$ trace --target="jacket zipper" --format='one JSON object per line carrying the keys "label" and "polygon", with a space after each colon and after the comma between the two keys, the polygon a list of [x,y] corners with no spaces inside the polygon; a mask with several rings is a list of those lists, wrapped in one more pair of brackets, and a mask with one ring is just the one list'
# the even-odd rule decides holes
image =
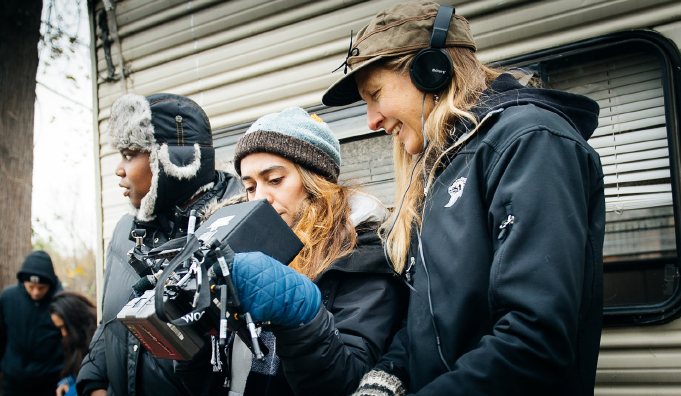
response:
{"label": "jacket zipper", "polygon": [[499,240],[503,239],[507,231],[510,227],[510,226],[514,224],[515,216],[511,215],[508,215],[507,219],[501,223],[499,227],[500,231],[498,237]]}
{"label": "jacket zipper", "polygon": [[410,263],[407,268],[405,272],[405,276],[408,283],[411,284],[413,283],[412,271],[415,264],[415,260],[413,256],[411,257],[410,258]]}

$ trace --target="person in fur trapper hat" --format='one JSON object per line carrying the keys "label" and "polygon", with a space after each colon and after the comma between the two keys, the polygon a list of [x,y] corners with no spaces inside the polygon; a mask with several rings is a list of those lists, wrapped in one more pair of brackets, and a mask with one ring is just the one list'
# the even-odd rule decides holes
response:
{"label": "person in fur trapper hat", "polygon": [[128,94],[118,99],[112,106],[108,129],[109,143],[121,153],[121,160],[114,173],[121,178],[120,184],[131,206],[131,214],[124,216],[117,225],[108,248],[104,286],[103,319],[90,347],[90,352],[79,373],[76,386],[79,394],[98,394],[107,391],[116,395],[139,394],[161,394],[168,396],[185,394],[182,385],[174,376],[172,362],[153,359],[121,323],[115,320],[117,314],[133,295],[131,288],[140,278],[128,263],[127,253],[134,245],[131,234],[132,229],[146,230],[144,244],[151,248],[185,235],[190,211],[196,210],[199,224],[231,197],[240,193],[242,185],[236,177],[224,172],[215,170],[215,159],[210,122],[201,107],[189,98],[172,94],[160,93],[147,96]]}
{"label": "person in fur trapper hat", "polygon": [[153,221],[159,213],[164,213],[185,202],[195,195],[211,189],[215,181],[215,160],[210,123],[202,109],[189,98],[170,94],[155,94],[145,97],[139,95],[129,94],[122,97],[114,103],[109,123],[109,140],[111,145],[123,154],[123,158],[115,173],[122,177],[127,152],[132,151],[148,154],[151,173],[151,184],[148,192],[137,206],[131,200],[137,219],[143,221]]}

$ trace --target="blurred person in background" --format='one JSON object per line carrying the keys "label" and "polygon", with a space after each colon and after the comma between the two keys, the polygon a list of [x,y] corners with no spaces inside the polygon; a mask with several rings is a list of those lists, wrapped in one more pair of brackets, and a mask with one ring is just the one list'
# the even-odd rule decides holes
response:
{"label": "blurred person in background", "polygon": [[61,290],[61,284],[55,274],[53,264],[49,255],[43,251],[35,251],[25,257],[22,268],[17,272],[18,283],[5,288],[0,297],[0,366],[3,376],[3,396],[53,396],[64,364],[60,331],[52,322],[48,308],[53,295]]}
{"label": "blurred person in background", "polygon": [[49,306],[52,321],[61,332],[64,355],[64,367],[61,372],[62,379],[58,384],[56,396],[76,396],[75,379],[80,369],[82,361],[87,353],[93,335],[97,327],[97,308],[85,295],[70,291],[63,291],[54,296]]}

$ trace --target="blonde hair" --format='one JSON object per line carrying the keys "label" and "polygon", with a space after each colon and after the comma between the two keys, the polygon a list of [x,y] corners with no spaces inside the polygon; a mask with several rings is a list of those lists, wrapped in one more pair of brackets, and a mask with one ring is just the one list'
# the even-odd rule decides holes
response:
{"label": "blonde hair", "polygon": [[[421,161],[416,164],[417,156],[408,153],[398,138],[393,141],[393,156],[396,175],[396,187],[395,202],[397,206],[404,199],[400,212],[396,210],[388,221],[384,223],[381,229],[388,254],[396,271],[400,274],[404,269],[410,247],[410,235],[413,226],[421,227],[421,209],[424,197],[424,189],[423,180],[432,180],[434,171],[448,150],[445,146],[455,124],[459,120],[466,119],[476,126],[478,121],[469,111],[477,101],[482,93],[501,73],[482,64],[470,48],[454,47],[445,49],[451,57],[455,72],[451,84],[439,93],[440,99],[424,122],[424,129],[428,145]],[[401,73],[409,73],[409,65],[415,54],[390,59],[378,66]],[[412,169],[414,169],[414,177],[410,184]],[[391,232],[386,236],[393,223],[395,224]]]}
{"label": "blonde hair", "polygon": [[289,266],[312,280],[317,277],[337,259],[350,253],[356,245],[356,235],[354,226],[350,220],[351,210],[349,201],[353,190],[349,188],[329,181],[317,174],[295,163],[296,168],[300,174],[303,185],[308,194],[308,198],[302,203],[292,229],[304,245],[302,250]]}

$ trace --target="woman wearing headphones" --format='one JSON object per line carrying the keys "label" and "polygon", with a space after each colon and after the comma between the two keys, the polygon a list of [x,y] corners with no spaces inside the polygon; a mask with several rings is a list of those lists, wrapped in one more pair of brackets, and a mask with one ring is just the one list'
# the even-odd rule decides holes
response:
{"label": "woman wearing headphones", "polygon": [[381,12],[357,34],[346,59],[346,75],[327,90],[322,101],[329,106],[343,106],[363,99],[367,102],[368,124],[372,130],[382,129],[393,135],[398,207],[393,218],[385,223],[386,249],[396,271],[412,285],[406,328],[399,331],[387,353],[364,379],[355,395],[509,395],[574,395],[593,394],[601,328],[602,300],[602,251],[605,207],[600,157],[586,142],[598,123],[598,104],[585,97],[556,91],[528,88],[520,85],[512,75],[486,67],[475,56],[476,48],[466,19],[453,14],[453,8],[422,2],[398,4]]}

